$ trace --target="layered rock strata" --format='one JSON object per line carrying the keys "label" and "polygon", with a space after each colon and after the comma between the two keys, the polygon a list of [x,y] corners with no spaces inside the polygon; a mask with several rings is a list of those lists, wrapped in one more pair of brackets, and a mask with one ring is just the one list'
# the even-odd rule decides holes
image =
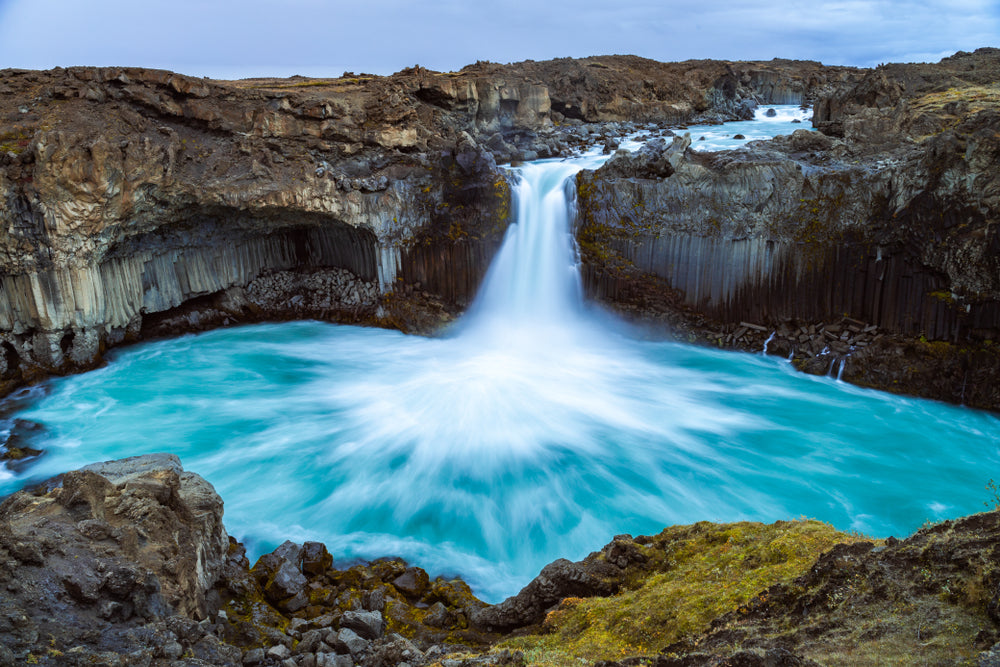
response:
{"label": "layered rock strata", "polygon": [[[834,323],[845,316],[908,340],[939,341],[983,352],[993,379],[1000,370],[991,344],[1000,334],[1000,255],[994,228],[1000,216],[1000,83],[1000,51],[988,49],[947,59],[937,66],[901,66],[870,71],[861,81],[818,99],[814,121],[822,132],[802,131],[721,154],[692,151],[687,137],[649,143],[635,155],[618,154],[598,171],[578,175],[580,221],[577,232],[586,265],[585,278],[592,294],[612,302],[649,300],[651,293],[661,292],[667,308],[685,308],[707,320],[697,336],[717,343],[746,321],[768,332]],[[931,377],[956,364],[969,366],[968,354],[950,349],[946,363],[928,367]],[[961,392],[956,384],[924,394],[954,401]],[[979,391],[978,407],[1000,408],[996,393]],[[880,378],[849,370],[847,377],[882,387]],[[816,355],[790,340],[802,359]],[[957,383],[967,382],[968,374],[958,373]]]}
{"label": "layered rock strata", "polygon": [[[138,338],[237,322],[306,316],[427,330],[468,303],[510,219],[510,188],[495,162],[568,154],[580,147],[635,127],[614,125],[596,133],[586,123],[684,122],[699,114],[721,119],[747,113],[758,102],[812,99],[831,84],[858,76],[854,70],[786,61],[767,63],[694,62],[666,64],[624,56],[501,66],[481,62],[458,73],[435,73],[416,67],[388,77],[349,74],[330,80],[287,79],[220,82],[137,68],[75,68],[38,72],[6,70],[0,81],[0,390],[50,374],[94,367],[106,348]],[[322,289],[305,288],[308,273],[349,271]]]}

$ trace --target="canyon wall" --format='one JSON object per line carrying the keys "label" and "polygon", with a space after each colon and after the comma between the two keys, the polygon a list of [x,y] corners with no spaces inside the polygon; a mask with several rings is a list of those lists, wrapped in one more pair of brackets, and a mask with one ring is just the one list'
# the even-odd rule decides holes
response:
{"label": "canyon wall", "polygon": [[[725,327],[748,321],[764,333],[786,328],[788,344],[775,348],[795,355],[800,326],[834,322],[846,317],[884,333],[959,346],[930,349],[953,365],[988,364],[992,375],[999,371],[992,341],[1000,338],[1000,246],[995,227],[1000,215],[1000,50],[988,49],[959,55],[936,66],[894,66],[870,71],[861,80],[818,99],[813,122],[822,132],[805,130],[722,154],[692,151],[689,136],[651,142],[635,155],[617,154],[600,170],[578,174],[579,222],[578,235],[585,264],[585,278],[592,295],[616,304],[648,293],[656,281],[675,304],[706,318],[705,337],[716,343]],[[979,405],[997,409],[1000,398],[990,390]],[[969,375],[967,371],[956,378],[964,394]],[[832,350],[830,361],[851,356]],[[968,354],[986,349],[973,363]],[[853,378],[863,382],[863,367]],[[829,370],[829,361],[814,368]]]}
{"label": "canyon wall", "polygon": [[0,387],[4,392],[24,381],[95,366],[108,347],[146,337],[245,321],[309,317],[429,331],[469,303],[510,221],[510,186],[496,162],[569,154],[596,138],[584,122],[685,122],[696,116],[731,119],[761,101],[805,99],[831,83],[858,75],[854,70],[794,62],[756,63],[689,62],[668,64],[617,56],[501,66],[482,62],[455,73],[436,73],[415,66],[387,78],[347,73],[335,79],[263,79],[222,82],[139,68],[84,68],[0,72]]}

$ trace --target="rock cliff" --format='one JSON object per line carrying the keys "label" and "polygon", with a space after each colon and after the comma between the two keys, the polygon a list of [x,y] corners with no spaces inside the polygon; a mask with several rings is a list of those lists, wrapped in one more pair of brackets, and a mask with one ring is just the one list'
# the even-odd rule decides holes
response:
{"label": "rock cliff", "polygon": [[[578,175],[579,236],[590,293],[614,303],[625,303],[646,313],[684,312],[698,339],[759,349],[772,331],[780,343],[770,351],[797,355],[798,365],[822,372],[846,360],[845,379],[998,410],[1000,397],[994,389],[1000,368],[992,342],[1000,337],[1000,248],[995,231],[1000,205],[1000,50],[982,49],[973,54],[959,54],[936,65],[893,65],[869,71],[860,80],[820,93],[813,121],[821,132],[802,131],[721,154],[692,152],[689,139],[653,142],[635,156],[617,155],[601,169]],[[839,322],[846,316],[861,330],[885,333],[877,345],[846,343]],[[883,368],[888,356],[913,371],[892,373]],[[902,346],[916,353],[916,361],[902,360]],[[911,341],[944,343],[923,350]]]}
{"label": "rock cliff", "polygon": [[858,71],[803,62],[735,63],[700,61],[669,64],[617,56],[508,65],[478,63],[454,74],[411,68],[389,77],[350,74],[336,79],[214,81],[137,68],[71,68],[40,72],[4,70],[0,80],[0,391],[49,374],[93,368],[108,347],[143,337],[255,320],[307,317],[428,330],[468,303],[509,222],[510,190],[497,162],[565,154],[599,138],[584,121],[681,123],[694,117],[735,118],[759,102],[811,100],[829,86],[858,78]]}

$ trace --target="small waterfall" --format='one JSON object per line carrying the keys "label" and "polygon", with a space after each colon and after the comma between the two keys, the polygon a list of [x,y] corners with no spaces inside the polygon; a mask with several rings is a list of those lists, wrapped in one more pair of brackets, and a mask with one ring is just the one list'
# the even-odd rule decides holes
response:
{"label": "small waterfall", "polygon": [[768,346],[776,336],[776,331],[772,331],[771,333],[764,343],[762,352],[762,356],[767,356],[768,352]]}

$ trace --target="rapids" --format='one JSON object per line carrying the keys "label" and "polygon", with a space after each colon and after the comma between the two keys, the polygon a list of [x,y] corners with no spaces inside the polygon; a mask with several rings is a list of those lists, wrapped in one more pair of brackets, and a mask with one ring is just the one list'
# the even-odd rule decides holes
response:
{"label": "rapids", "polygon": [[[569,176],[604,159],[593,154],[577,160],[531,163],[517,169],[518,214],[470,312],[441,338],[410,337],[391,331],[308,322],[237,327],[116,350],[106,367],[24,391],[14,416],[45,425],[38,442],[48,453],[26,471],[31,479],[41,479],[90,462],[166,450],[213,483],[226,502],[226,527],[258,556],[286,539],[323,541],[342,561],[398,554],[436,574],[462,575],[485,600],[496,601],[524,586],[547,563],[559,557],[577,559],[623,532],[650,533],[674,523],[813,517],[874,536],[904,535],[926,522],[982,510],[987,478],[1000,474],[1000,433],[997,417],[967,409],[861,389],[835,380],[799,374],[781,359],[640,339],[616,320],[591,308],[581,298],[566,183]],[[26,475],[0,471],[0,493],[10,493],[30,481]]]}

